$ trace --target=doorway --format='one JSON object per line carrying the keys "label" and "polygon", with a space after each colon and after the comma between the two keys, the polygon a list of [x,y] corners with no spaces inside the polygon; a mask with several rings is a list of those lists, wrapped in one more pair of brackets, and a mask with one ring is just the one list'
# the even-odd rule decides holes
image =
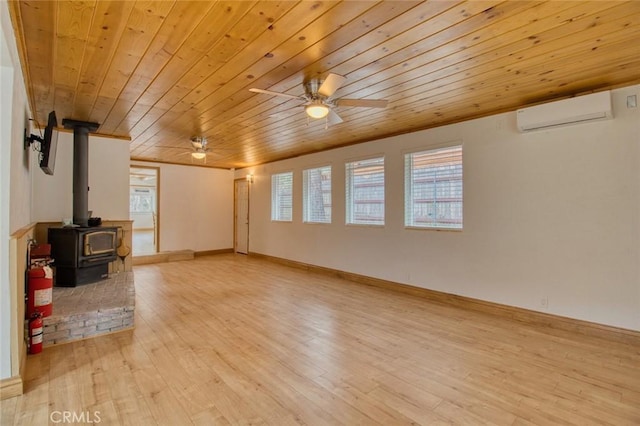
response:
{"label": "doorway", "polygon": [[238,179],[234,181],[234,251],[237,253],[248,254],[249,241],[249,190],[250,182],[245,179]]}
{"label": "doorway", "polygon": [[159,231],[158,200],[159,168],[155,167],[137,166],[132,166],[130,169],[130,218],[133,222],[132,250],[133,256],[154,254],[159,251]]}

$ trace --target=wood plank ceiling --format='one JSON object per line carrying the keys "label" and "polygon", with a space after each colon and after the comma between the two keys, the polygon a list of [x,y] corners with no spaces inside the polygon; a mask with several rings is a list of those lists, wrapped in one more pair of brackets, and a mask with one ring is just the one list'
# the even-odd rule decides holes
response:
{"label": "wood plank ceiling", "polygon": [[[32,110],[38,123],[45,123],[48,112],[54,109],[59,117],[100,123],[98,134],[130,138],[131,159],[196,164],[189,154],[191,136],[206,136],[211,150],[205,164],[212,167],[239,168],[341,146],[485,116],[552,99],[640,83],[640,1],[434,1],[422,2],[400,1],[97,1],[11,1],[9,5]],[[303,82],[324,77],[331,72],[348,78],[334,97],[390,100],[387,109],[336,107],[344,122],[326,127],[325,120],[308,120],[299,100],[248,92],[253,87],[299,96],[304,94]]]}

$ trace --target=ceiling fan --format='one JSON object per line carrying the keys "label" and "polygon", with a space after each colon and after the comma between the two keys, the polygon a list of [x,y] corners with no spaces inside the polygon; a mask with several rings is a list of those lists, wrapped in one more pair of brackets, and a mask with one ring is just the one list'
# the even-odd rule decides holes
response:
{"label": "ceiling fan", "polygon": [[[171,156],[176,151],[183,151],[174,155],[179,157],[189,155],[192,164],[207,164],[208,159],[218,160],[225,157],[232,155],[235,151],[231,148],[218,145],[211,146],[206,136],[202,135],[203,136],[193,136],[189,138],[191,147],[183,146],[183,142],[180,142],[180,146],[170,145],[171,146],[156,145],[155,148],[171,150]],[[223,139],[216,135],[214,135],[216,142],[220,142]]]}
{"label": "ceiling fan", "polygon": [[208,142],[205,136],[195,136],[190,139],[192,147],[192,151],[191,154],[192,158],[200,160],[204,158],[206,162],[206,156],[209,151],[210,153],[210,148],[207,147]]}
{"label": "ceiling fan", "polygon": [[342,106],[353,107],[384,108],[388,105],[388,100],[380,99],[358,99],[338,98],[334,99],[330,97],[344,84],[346,77],[331,73],[323,80],[314,79],[304,83],[305,94],[301,96],[289,95],[289,94],[254,88],[249,89],[251,92],[283,97],[304,101],[305,111],[309,117],[316,119],[326,118],[328,124],[336,124],[344,121],[332,108]]}

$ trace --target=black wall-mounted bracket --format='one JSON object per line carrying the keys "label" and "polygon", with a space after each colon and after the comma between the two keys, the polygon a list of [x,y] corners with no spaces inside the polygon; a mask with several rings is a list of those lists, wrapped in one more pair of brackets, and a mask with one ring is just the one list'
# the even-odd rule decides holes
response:
{"label": "black wall-mounted bracket", "polygon": [[39,142],[41,143],[44,142],[43,138],[34,134],[28,134],[27,130],[25,127],[24,134],[24,149],[27,150],[33,142]]}

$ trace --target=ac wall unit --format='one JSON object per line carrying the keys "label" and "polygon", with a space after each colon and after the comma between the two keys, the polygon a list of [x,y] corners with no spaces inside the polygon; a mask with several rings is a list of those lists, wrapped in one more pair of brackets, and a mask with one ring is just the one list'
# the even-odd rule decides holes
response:
{"label": "ac wall unit", "polygon": [[611,94],[610,90],[601,92],[558,101],[534,106],[517,110],[517,126],[519,131],[523,132],[527,132],[599,120],[609,119],[613,117],[612,111]]}

